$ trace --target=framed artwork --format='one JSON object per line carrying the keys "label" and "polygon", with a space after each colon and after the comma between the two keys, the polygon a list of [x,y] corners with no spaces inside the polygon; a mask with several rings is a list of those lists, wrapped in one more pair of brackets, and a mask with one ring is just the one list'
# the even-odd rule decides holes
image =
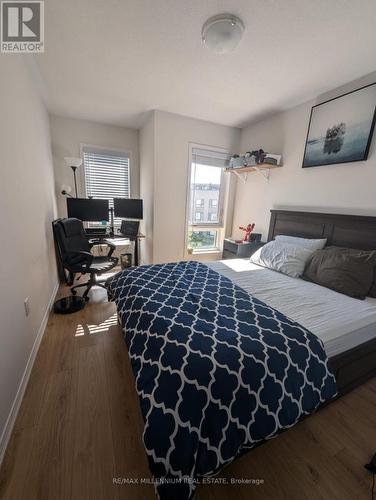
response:
{"label": "framed artwork", "polygon": [[376,114],[376,83],[374,83],[312,107],[303,161],[303,168],[351,162],[362,161],[367,159],[374,129]]}

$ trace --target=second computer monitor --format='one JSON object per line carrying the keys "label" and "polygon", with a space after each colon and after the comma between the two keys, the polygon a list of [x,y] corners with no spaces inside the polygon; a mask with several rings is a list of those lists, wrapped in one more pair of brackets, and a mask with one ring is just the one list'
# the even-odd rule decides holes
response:
{"label": "second computer monitor", "polygon": [[114,213],[115,217],[133,219],[139,219],[139,220],[143,219],[143,200],[139,199],[119,198],[114,198]]}

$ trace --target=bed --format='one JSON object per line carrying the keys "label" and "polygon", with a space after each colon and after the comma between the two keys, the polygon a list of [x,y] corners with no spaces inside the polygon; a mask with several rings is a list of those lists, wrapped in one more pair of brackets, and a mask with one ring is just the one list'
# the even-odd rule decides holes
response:
{"label": "bed", "polygon": [[[366,250],[376,250],[376,217],[353,215],[334,214],[283,210],[271,210],[271,216],[268,235],[268,242],[280,234],[310,238],[327,238],[327,245],[331,245]],[[367,339],[361,336],[353,347],[343,350],[330,356],[330,366],[336,378],[338,393],[342,395],[363,383],[370,378],[376,375],[376,324],[369,323]],[[366,299],[368,303],[374,303],[372,299]]]}
{"label": "bed", "polygon": [[[184,500],[193,498],[199,478],[213,475],[241,454],[293,425],[298,421],[374,374],[376,370],[376,300],[357,301],[310,283],[290,278],[241,260],[205,264],[194,262],[184,262],[136,268],[120,273],[108,282],[109,297],[116,302],[130,356],[145,425],[143,439],[158,497],[165,500],[178,498]],[[366,249],[376,248],[376,218],[284,211],[272,211],[269,240],[280,234],[313,238],[327,238],[329,244]]]}

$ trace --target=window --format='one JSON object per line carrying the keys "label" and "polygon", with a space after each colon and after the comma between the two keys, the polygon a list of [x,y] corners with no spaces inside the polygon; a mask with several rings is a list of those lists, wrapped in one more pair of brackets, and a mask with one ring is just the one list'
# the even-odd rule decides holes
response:
{"label": "window", "polygon": [[188,240],[190,245],[193,249],[200,250],[209,250],[218,247],[217,238],[218,236],[217,231],[200,231],[192,230],[194,231],[189,231],[188,236]]}
{"label": "window", "polygon": [[221,151],[209,150],[198,148],[192,148],[191,153],[191,167],[188,197],[187,230],[187,246],[193,248],[196,252],[212,250],[218,250],[221,246],[223,235],[224,223],[223,219],[226,185],[226,181],[223,170],[228,164],[230,155]]}
{"label": "window", "polygon": [[[83,157],[86,195],[86,196],[101,199],[108,199],[111,209],[113,206],[113,198],[130,198],[130,163],[129,154],[115,151],[107,151],[94,148],[83,147]],[[115,226],[121,225],[121,219],[114,219]]]}

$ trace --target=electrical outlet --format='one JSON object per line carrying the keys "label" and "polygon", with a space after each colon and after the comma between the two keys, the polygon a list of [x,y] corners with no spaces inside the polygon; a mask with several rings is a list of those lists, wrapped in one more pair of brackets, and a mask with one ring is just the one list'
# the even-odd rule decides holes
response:
{"label": "electrical outlet", "polygon": [[30,313],[30,300],[28,296],[24,301],[25,314],[27,318],[28,317]]}

